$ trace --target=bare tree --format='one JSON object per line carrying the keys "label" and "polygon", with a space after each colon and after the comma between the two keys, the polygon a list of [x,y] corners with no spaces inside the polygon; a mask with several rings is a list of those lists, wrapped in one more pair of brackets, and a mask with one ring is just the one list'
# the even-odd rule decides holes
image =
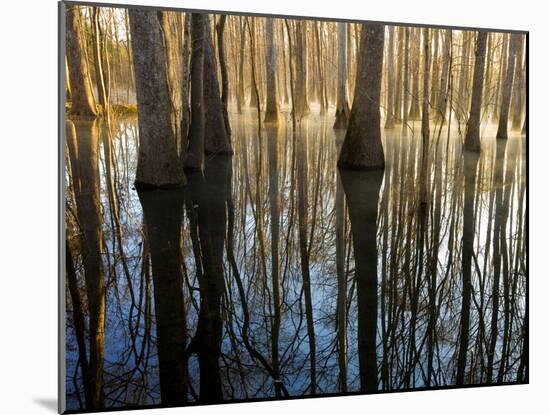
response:
{"label": "bare tree", "polygon": [[346,129],[348,124],[349,116],[349,106],[347,100],[347,95],[346,86],[347,80],[346,73],[347,75],[346,64],[347,61],[346,56],[346,40],[347,24],[339,22],[337,35],[338,39],[338,84],[336,109],[335,118],[334,129]]}
{"label": "bare tree", "polygon": [[481,108],[483,91],[485,62],[487,39],[487,32],[483,31],[478,32],[476,51],[475,56],[474,77],[470,109],[470,115],[467,124],[464,145],[465,150],[479,153],[481,148],[480,141],[480,130]]}
{"label": "bare tree", "polygon": [[72,5],[67,6],[66,17],[66,52],[68,71],[68,75],[71,86],[71,114],[79,116],[96,116],[97,112],[88,65],[86,57],[86,44],[83,38],[82,30],[82,19],[80,10],[80,6]]}
{"label": "bare tree", "polygon": [[380,97],[384,41],[384,26],[375,24],[363,24],[361,32],[361,42],[354,98],[349,124],[339,157],[338,166],[345,169],[383,169],[385,164],[381,138],[380,121]]}
{"label": "bare tree", "polygon": [[175,135],[173,127],[171,100],[167,76],[167,68],[161,24],[157,13],[153,11],[140,9],[130,9],[129,14],[134,65],[136,76],[136,92],[138,107],[139,141],[140,141],[135,183],[137,189],[176,187],[182,186],[185,182],[183,171],[179,163],[177,155]]}

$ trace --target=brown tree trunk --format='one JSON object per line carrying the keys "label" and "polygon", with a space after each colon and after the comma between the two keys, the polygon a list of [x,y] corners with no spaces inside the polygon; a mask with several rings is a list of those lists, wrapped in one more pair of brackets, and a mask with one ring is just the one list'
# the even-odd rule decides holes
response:
{"label": "brown tree trunk", "polygon": [[423,28],[423,51],[424,63],[422,73],[423,71],[423,85],[422,108],[422,120],[421,124],[422,144],[422,155],[421,178],[420,188],[421,196],[421,203],[425,204],[427,203],[429,188],[428,167],[430,131],[430,123],[429,118],[430,114],[429,107],[429,99],[430,53],[429,49],[430,39],[430,33],[428,28]]}
{"label": "brown tree trunk", "polygon": [[182,71],[182,109],[180,131],[180,137],[179,152],[180,164],[184,166],[188,144],[188,140],[190,120],[191,116],[190,109],[190,59],[191,37],[191,14],[187,13],[185,17],[184,28],[184,35]]}
{"label": "brown tree trunk", "polygon": [[138,108],[139,143],[139,152],[135,183],[136,189],[178,187],[184,185],[185,181],[182,169],[178,161],[172,116],[171,98],[167,75],[167,68],[162,30],[157,12],[148,10],[130,9],[129,15],[136,82],[136,92]]}
{"label": "brown tree trunk", "polygon": [[347,24],[341,22],[337,23],[338,30],[337,34],[338,44],[338,77],[337,98],[334,129],[347,129],[349,118],[349,106],[347,100],[346,82],[347,80],[346,73],[347,75],[346,62],[347,62],[346,55],[347,54],[346,47],[346,38]]}
{"label": "brown tree trunk", "polygon": [[395,92],[394,96],[395,98],[393,106],[394,110],[394,121],[397,125],[402,122],[402,102],[403,92],[404,92],[402,87],[403,83],[403,56],[404,52],[403,48],[404,44],[404,33],[405,29],[401,27],[397,28],[398,32],[397,47],[397,70],[395,86]]}
{"label": "brown tree trunk", "polygon": [[443,49],[443,62],[441,74],[440,92],[437,106],[438,108],[436,117],[442,123],[446,122],[446,112],[448,101],[448,87],[450,71],[450,66],[452,42],[452,30],[445,30]]}
{"label": "brown tree trunk", "polygon": [[380,122],[380,97],[384,41],[384,26],[375,24],[362,25],[361,39],[354,98],[349,124],[338,162],[338,166],[345,169],[384,169],[384,153],[381,139]]}
{"label": "brown tree trunk", "polygon": [[82,20],[80,10],[80,6],[68,5],[66,11],[66,54],[69,74],[69,78],[71,85],[71,107],[70,114],[78,116],[96,116],[97,112],[87,60],[86,45],[82,33]]}
{"label": "brown tree trunk", "polygon": [[276,78],[277,50],[274,38],[274,19],[268,18],[266,22],[266,40],[267,44],[266,49],[266,75],[267,79],[266,98],[266,106],[264,122],[267,124],[273,124],[278,125],[280,121],[280,117],[277,99],[277,85]]}
{"label": "brown tree trunk", "polygon": [[467,124],[464,145],[464,150],[480,153],[480,131],[481,109],[484,80],[485,58],[486,54],[487,38],[488,33],[481,30],[478,34],[475,56],[474,79],[473,84],[469,118]]}
{"label": "brown tree trunk", "polygon": [[204,83],[204,65],[205,33],[205,23],[208,16],[198,13],[190,14],[191,22],[192,56],[191,54],[191,122],[188,137],[188,146],[184,165],[185,171],[201,171],[204,163],[204,145],[205,123],[203,83]]}
{"label": "brown tree trunk", "polygon": [[411,95],[411,105],[408,118],[413,121],[421,120],[420,101],[420,60],[420,42],[421,34],[420,29],[410,29],[412,34],[411,47],[411,54],[412,52],[411,61],[412,87],[410,97]]}
{"label": "brown tree trunk", "polygon": [[205,154],[232,154],[232,150],[230,140],[230,131],[227,130],[228,125],[224,116],[223,104],[220,95],[215,55],[208,14],[204,22],[205,26],[204,31],[204,67],[203,94],[205,118],[204,137],[204,148]]}
{"label": "brown tree trunk", "polygon": [[180,131],[182,112],[182,96],[181,81],[178,72],[178,57],[179,51],[177,35],[175,32],[173,20],[174,16],[173,12],[162,11],[158,13],[161,26],[161,31],[164,42],[164,50],[167,73],[166,80],[167,78],[171,110],[171,121],[175,143],[179,143],[181,139],[181,131]]}
{"label": "brown tree trunk", "polygon": [[521,127],[523,92],[523,85],[524,81],[523,76],[523,66],[524,44],[524,35],[518,35],[518,47],[516,57],[514,80],[512,107],[513,107],[512,120],[512,130],[519,130]]}
{"label": "brown tree trunk", "polygon": [[296,32],[295,64],[296,72],[296,100],[295,104],[296,106],[295,113],[298,118],[300,118],[309,112],[309,109],[307,93],[307,53],[306,26],[307,22],[305,21],[295,20]]}
{"label": "brown tree trunk", "polygon": [[227,68],[225,52],[224,35],[226,19],[227,15],[221,15],[216,26],[218,53],[218,58],[220,66],[221,82],[222,84],[221,93],[222,113],[226,132],[229,140],[230,140],[231,132],[228,113],[228,105],[229,89]]}
{"label": "brown tree trunk", "polygon": [[393,108],[394,100],[395,74],[394,61],[395,35],[395,28],[392,26],[388,26],[389,36],[389,43],[386,62],[387,68],[387,85],[386,116],[385,128],[388,129],[393,128],[394,124],[394,106]]}
{"label": "brown tree trunk", "polygon": [[520,35],[515,34],[511,34],[509,43],[508,60],[506,74],[502,87],[502,98],[497,135],[497,139],[508,139],[508,122],[512,89],[517,47]]}

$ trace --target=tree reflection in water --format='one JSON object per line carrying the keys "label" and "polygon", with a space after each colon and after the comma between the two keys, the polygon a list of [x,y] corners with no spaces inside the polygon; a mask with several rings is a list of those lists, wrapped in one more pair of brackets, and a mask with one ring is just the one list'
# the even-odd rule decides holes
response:
{"label": "tree reflection in water", "polygon": [[267,128],[259,140],[253,112],[231,116],[233,156],[206,157],[205,172],[188,174],[185,189],[135,192],[131,185],[136,166],[136,119],[113,120],[111,135],[101,125],[77,120],[68,124],[67,213],[67,332],[68,408],[79,409],[87,401],[98,407],[214,402],[317,393],[366,392],[455,385],[525,382],[527,376],[526,327],[525,142],[518,136],[496,143],[490,126],[482,134],[480,157],[465,156],[457,130],[429,147],[426,204],[417,185],[422,167],[419,123],[402,135],[401,126],[385,131],[386,172],[339,171],[335,166],[342,137],[334,134],[331,117],[309,115],[300,121],[294,141],[287,113],[280,130]]}

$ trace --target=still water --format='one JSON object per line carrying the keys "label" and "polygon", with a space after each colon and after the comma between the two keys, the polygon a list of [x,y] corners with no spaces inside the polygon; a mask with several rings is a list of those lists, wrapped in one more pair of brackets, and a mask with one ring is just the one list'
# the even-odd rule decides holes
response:
{"label": "still water", "polygon": [[[526,177],[525,138],[518,135],[497,142],[492,125],[483,128],[481,157],[463,156],[458,126],[432,129],[427,177],[423,182],[420,123],[412,124],[405,134],[400,127],[384,131],[385,172],[340,172],[335,165],[344,134],[332,131],[333,117],[312,114],[302,120],[294,135],[287,115],[279,130],[264,129],[258,134],[255,112],[231,116],[233,157],[208,156],[204,174],[187,175],[188,185],[182,190],[136,192],[133,187],[137,158],[137,119],[127,118],[113,121],[110,152],[106,130],[100,123],[75,122],[78,147],[92,146],[88,159],[78,158],[81,170],[91,169],[87,180],[99,180],[98,230],[102,270],[106,283],[103,392],[106,407],[225,401],[301,395],[385,391],[456,385],[524,382],[527,376],[526,329]],[[84,401],[83,382],[70,297],[67,293],[67,408],[81,409]],[[85,289],[71,174],[67,168],[67,233],[83,298]]]}

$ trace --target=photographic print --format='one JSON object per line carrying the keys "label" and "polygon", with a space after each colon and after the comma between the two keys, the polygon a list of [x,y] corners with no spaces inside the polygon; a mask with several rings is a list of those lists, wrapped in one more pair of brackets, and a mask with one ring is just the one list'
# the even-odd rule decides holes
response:
{"label": "photographic print", "polygon": [[528,32],[304,17],[68,2],[59,5],[60,45],[60,280],[60,411],[69,413],[210,404],[528,383],[528,248],[527,244]]}

